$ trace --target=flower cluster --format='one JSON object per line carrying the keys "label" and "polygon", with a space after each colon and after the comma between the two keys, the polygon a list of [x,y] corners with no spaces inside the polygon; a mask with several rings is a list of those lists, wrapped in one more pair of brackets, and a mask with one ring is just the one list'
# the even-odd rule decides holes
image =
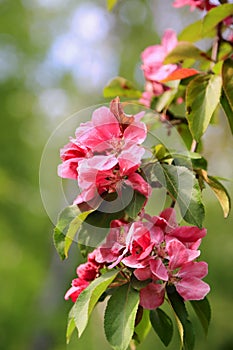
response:
{"label": "flower cluster", "polygon": [[196,8],[198,8],[201,10],[207,10],[207,11],[214,7],[216,7],[216,5],[214,5],[208,0],[175,0],[175,2],[173,4],[174,7],[179,8],[187,5],[191,7],[191,11],[192,11]]}
{"label": "flower cluster", "polygon": [[66,300],[70,297],[74,302],[82,290],[86,288],[88,284],[100,274],[100,269],[104,267],[108,269],[119,268],[125,278],[118,282],[123,284],[132,280],[132,277],[141,283],[140,294],[140,305],[147,309],[155,309],[163,303],[167,286],[173,285],[184,300],[198,300],[203,299],[210,289],[208,284],[201,280],[206,276],[208,271],[207,263],[202,261],[195,261],[200,254],[198,249],[202,239],[206,234],[206,230],[198,228],[194,226],[178,226],[176,220],[175,210],[171,208],[167,208],[158,216],[152,217],[146,214],[141,216],[140,220],[132,223],[127,223],[121,220],[116,220],[112,221],[110,231],[106,239],[106,242],[89,254],[87,263],[79,266],[77,269],[78,279],[74,279],[71,287],[65,295]]}
{"label": "flower cluster", "polygon": [[151,99],[155,96],[159,96],[169,88],[162,83],[163,79],[164,80],[179,67],[175,64],[168,64],[164,65],[163,62],[168,53],[172,51],[176,46],[178,42],[176,34],[172,29],[167,29],[162,37],[162,41],[161,45],[155,45],[147,47],[142,53],[141,57],[143,62],[142,67],[144,74],[146,82],[145,91],[142,95],[140,102],[146,106],[150,108]]}
{"label": "flower cluster", "polygon": [[110,103],[110,109],[106,107],[101,107],[94,111],[91,121],[82,124],[76,129],[75,138],[71,138],[69,143],[62,149],[60,155],[63,162],[58,166],[58,175],[63,178],[68,178],[77,180],[82,193],[74,200],[74,204],[88,203],[92,207],[96,207],[102,202],[104,194],[116,192],[119,194],[124,186],[128,186],[148,197],[150,193],[150,187],[148,184],[138,172],[141,162],[142,157],[145,151],[141,144],[145,140],[147,133],[146,127],[144,123],[140,121],[144,113],[140,113],[133,116],[129,116],[125,114],[118,97]]}

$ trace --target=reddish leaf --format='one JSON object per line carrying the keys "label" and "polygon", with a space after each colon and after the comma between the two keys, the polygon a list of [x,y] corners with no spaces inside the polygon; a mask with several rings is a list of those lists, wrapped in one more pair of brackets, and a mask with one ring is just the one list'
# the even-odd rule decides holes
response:
{"label": "reddish leaf", "polygon": [[180,68],[171,73],[168,77],[160,81],[161,82],[163,83],[174,80],[178,80],[186,78],[194,75],[199,74],[199,71],[195,70],[197,69],[189,68]]}

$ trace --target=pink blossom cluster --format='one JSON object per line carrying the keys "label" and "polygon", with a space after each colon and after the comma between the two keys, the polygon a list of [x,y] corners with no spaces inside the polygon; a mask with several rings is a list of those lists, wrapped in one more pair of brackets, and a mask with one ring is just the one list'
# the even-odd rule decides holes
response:
{"label": "pink blossom cluster", "polygon": [[78,279],[73,280],[72,286],[65,295],[66,299],[71,298],[74,302],[82,290],[86,288],[90,281],[99,275],[101,266],[109,269],[118,268],[125,277],[125,281],[121,278],[119,283],[130,283],[132,275],[142,284],[140,291],[140,305],[147,309],[155,309],[163,303],[167,286],[173,285],[184,300],[199,300],[204,298],[210,289],[209,285],[201,280],[207,275],[208,269],[207,263],[202,261],[196,261],[200,254],[199,247],[202,239],[206,234],[206,229],[200,229],[194,226],[177,226],[175,210],[171,208],[167,208],[158,216],[152,217],[146,214],[141,215],[141,220],[131,223],[127,223],[121,220],[116,220],[112,221],[110,231],[106,239],[105,243],[96,249],[89,255],[87,263],[80,266],[77,268]]}
{"label": "pink blossom cluster", "polygon": [[150,107],[151,100],[154,96],[158,96],[168,89],[162,82],[164,80],[179,67],[175,64],[168,64],[164,65],[163,62],[168,53],[172,51],[176,46],[178,42],[176,34],[172,29],[167,29],[164,33],[162,40],[161,45],[155,45],[147,47],[142,53],[141,57],[142,59],[142,68],[144,75],[146,81],[145,90],[140,101],[143,104],[148,107]]}
{"label": "pink blossom cluster", "polygon": [[188,7],[189,5],[192,12],[195,8],[199,8],[201,10],[205,10],[209,11],[212,8],[217,6],[215,5],[214,5],[208,0],[175,0],[173,4],[174,7],[179,8],[187,5]]}
{"label": "pink blossom cluster", "polygon": [[125,114],[118,97],[110,103],[110,109],[106,107],[101,107],[93,111],[92,120],[82,124],[76,129],[75,138],[71,138],[69,143],[62,148],[60,154],[62,161],[58,168],[58,175],[63,178],[73,179],[77,180],[82,193],[74,200],[74,204],[88,203],[92,208],[97,206],[101,203],[103,194],[116,192],[119,193],[124,186],[128,186],[148,197],[151,190],[148,184],[138,172],[141,162],[142,157],[145,151],[142,144],[147,135],[146,125],[140,121],[144,114],[143,112],[133,116],[129,116]]}

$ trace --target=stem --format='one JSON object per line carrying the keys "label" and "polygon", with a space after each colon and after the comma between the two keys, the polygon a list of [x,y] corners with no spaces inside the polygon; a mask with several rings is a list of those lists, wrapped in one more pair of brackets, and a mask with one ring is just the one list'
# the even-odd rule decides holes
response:
{"label": "stem", "polygon": [[192,152],[196,152],[198,146],[198,142],[197,141],[193,139],[192,144],[190,150]]}
{"label": "stem", "polygon": [[132,341],[131,341],[129,346],[130,348],[130,350],[136,350],[136,346],[134,342]]}
{"label": "stem", "polygon": [[212,49],[211,58],[212,61],[210,65],[210,69],[212,70],[214,66],[217,62],[218,52],[219,51],[219,47],[221,40],[221,36],[222,36],[221,32],[222,28],[222,23],[219,23],[217,26],[217,31],[215,39],[213,45]]}

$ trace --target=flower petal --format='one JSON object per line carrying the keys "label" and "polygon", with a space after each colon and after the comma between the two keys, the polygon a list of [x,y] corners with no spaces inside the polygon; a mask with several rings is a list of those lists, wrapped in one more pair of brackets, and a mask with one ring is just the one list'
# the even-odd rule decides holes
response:
{"label": "flower petal", "polygon": [[140,304],[143,308],[152,310],[155,309],[161,305],[164,301],[165,289],[165,285],[163,284],[159,284],[151,283],[146,286],[146,287],[141,289],[140,292]]}
{"label": "flower petal", "polygon": [[191,277],[189,278],[184,278],[180,281],[176,283],[176,287],[177,291],[184,299],[185,300],[200,300],[202,299],[209,293],[210,289],[209,285],[200,279],[195,277]]}

